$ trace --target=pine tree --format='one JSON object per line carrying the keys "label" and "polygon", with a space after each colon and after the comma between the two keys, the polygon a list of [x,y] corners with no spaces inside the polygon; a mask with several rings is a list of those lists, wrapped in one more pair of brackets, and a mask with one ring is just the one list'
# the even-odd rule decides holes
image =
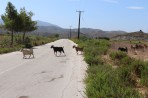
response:
{"label": "pine tree", "polygon": [[1,17],[4,22],[4,24],[5,28],[11,32],[11,46],[13,46],[13,38],[14,32],[16,28],[16,24],[15,26],[16,22],[16,18],[18,14],[16,8],[15,10],[15,6],[10,2],[8,2],[6,9],[6,13],[3,15]]}

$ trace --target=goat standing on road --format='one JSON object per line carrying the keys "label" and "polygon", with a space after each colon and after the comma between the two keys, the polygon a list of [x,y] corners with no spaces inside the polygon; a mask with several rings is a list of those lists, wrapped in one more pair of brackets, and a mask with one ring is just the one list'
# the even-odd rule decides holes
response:
{"label": "goat standing on road", "polygon": [[23,54],[23,58],[25,58],[27,54],[28,56],[29,54],[29,59],[32,54],[34,59],[34,55],[32,47],[31,49],[26,48],[22,48],[21,51]]}
{"label": "goat standing on road", "polygon": [[73,48],[75,48],[75,49],[78,55],[79,50],[80,51],[82,55],[83,49],[83,48],[78,47],[74,45]]}
{"label": "goat standing on road", "polygon": [[65,53],[63,48],[65,47],[56,47],[53,45],[50,47],[53,48],[54,52],[54,53],[57,57],[57,52],[60,52],[60,56],[63,51],[64,55]]}

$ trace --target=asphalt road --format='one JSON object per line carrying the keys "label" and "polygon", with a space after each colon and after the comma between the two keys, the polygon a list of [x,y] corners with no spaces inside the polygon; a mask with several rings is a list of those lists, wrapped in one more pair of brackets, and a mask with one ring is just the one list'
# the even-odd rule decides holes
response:
{"label": "asphalt road", "polygon": [[[85,86],[83,80],[85,76],[85,73],[87,65],[83,60],[83,56],[81,55],[77,55],[75,50],[72,47],[75,43],[67,39],[62,39],[45,45],[34,47],[34,54],[35,58],[27,59],[23,59],[23,55],[22,52],[18,51],[6,54],[4,54],[0,55],[0,98],[86,98],[84,93],[85,89],[84,91]],[[53,49],[50,49],[51,45],[60,46],[64,46],[64,48],[66,56],[62,53],[61,56],[57,57],[54,55]]]}

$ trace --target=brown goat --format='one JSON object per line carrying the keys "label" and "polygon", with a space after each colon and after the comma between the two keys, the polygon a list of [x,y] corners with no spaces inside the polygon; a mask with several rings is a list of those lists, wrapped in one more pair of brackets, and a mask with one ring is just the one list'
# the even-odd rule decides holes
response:
{"label": "brown goat", "polygon": [[78,47],[74,45],[73,48],[75,48],[77,55],[80,50],[81,54],[83,53],[83,48]]}
{"label": "brown goat", "polygon": [[134,49],[135,52],[136,49],[136,45],[131,45],[131,49]]}
{"label": "brown goat", "polygon": [[136,49],[142,49],[144,53],[145,49],[145,46],[141,44],[136,44]]}
{"label": "brown goat", "polygon": [[148,45],[144,44],[144,47],[147,48],[148,48]]}

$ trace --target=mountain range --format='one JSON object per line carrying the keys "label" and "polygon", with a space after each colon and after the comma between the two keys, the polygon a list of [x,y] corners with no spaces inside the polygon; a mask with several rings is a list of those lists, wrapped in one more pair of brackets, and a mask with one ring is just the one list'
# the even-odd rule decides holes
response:
{"label": "mountain range", "polygon": [[[57,25],[56,25],[46,22],[38,20],[37,19],[37,23],[38,29],[32,32],[31,33],[33,34],[46,36],[58,34],[62,37],[68,37],[69,33],[70,33],[70,29],[66,29],[61,27]],[[82,35],[85,36],[93,38],[100,37],[108,37],[112,38],[111,37],[127,33],[128,32],[122,31],[104,31],[100,29],[85,28],[81,28],[80,31],[81,31],[80,36]],[[76,37],[77,35],[77,28],[73,29],[71,29],[71,33],[72,37]],[[3,24],[3,22],[0,18],[0,24]],[[2,30],[0,30],[0,33],[2,33]]]}

